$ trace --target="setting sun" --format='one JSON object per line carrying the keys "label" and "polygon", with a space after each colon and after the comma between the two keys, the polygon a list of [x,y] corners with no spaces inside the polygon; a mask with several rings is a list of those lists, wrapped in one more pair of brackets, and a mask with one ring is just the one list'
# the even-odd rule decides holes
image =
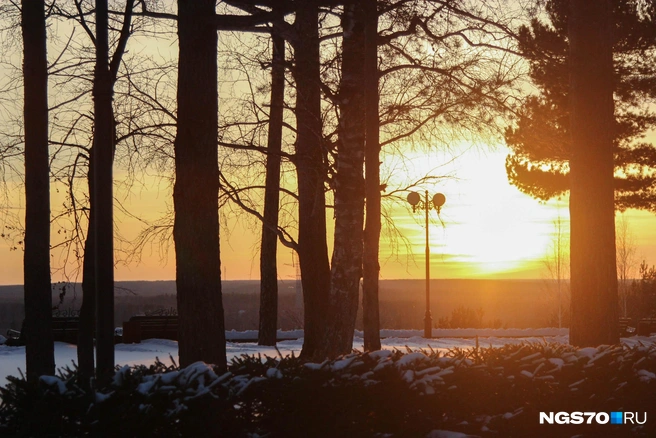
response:
{"label": "setting sun", "polygon": [[[406,179],[415,180],[427,174],[450,176],[432,184],[422,186],[420,190],[428,189],[430,194],[440,192],[446,194],[446,201],[439,218],[434,210],[430,212],[431,263],[440,278],[539,278],[541,268],[553,238],[555,220],[559,217],[566,223],[568,216],[566,201],[542,203],[520,192],[508,183],[504,165],[507,149],[497,146],[493,151],[463,147],[456,160],[450,160],[446,154],[430,151],[411,154],[406,165],[407,172],[400,178],[391,177],[390,181]],[[417,270],[410,267],[405,275],[419,275],[423,265],[425,238],[424,219],[421,212],[413,213],[399,202],[394,210],[393,221],[403,236],[408,239]],[[383,266],[383,272],[398,268],[392,258]]]}

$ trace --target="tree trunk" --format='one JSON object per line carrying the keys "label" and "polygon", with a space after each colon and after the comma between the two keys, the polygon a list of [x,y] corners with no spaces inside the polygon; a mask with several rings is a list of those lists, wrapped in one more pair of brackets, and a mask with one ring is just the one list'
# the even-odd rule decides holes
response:
{"label": "tree trunk", "polygon": [[571,10],[569,27],[570,49],[570,80],[571,118],[573,150],[570,166],[571,189],[570,198],[571,244],[571,313],[570,342],[576,346],[594,346],[619,342],[618,325],[618,306],[614,223],[613,146],[614,133],[613,72],[611,45],[612,31],[610,2],[606,0],[591,2],[583,0],[570,0]]}
{"label": "tree trunk", "polygon": [[114,137],[112,100],[113,88],[109,67],[108,11],[107,0],[97,0],[96,5],[96,64],[94,74],[93,94],[94,102],[94,153],[93,170],[95,199],[96,203],[89,208],[95,209],[94,233],[96,312],[96,375],[99,381],[106,382],[114,372],[114,270],[113,247],[113,159]]}
{"label": "tree trunk", "polygon": [[95,329],[95,299],[96,295],[95,278],[95,232],[96,228],[95,219],[95,210],[96,200],[94,188],[94,176],[95,156],[93,146],[89,158],[89,173],[88,177],[89,195],[89,219],[87,237],[85,243],[83,265],[83,274],[82,287],[83,291],[79,325],[77,350],[78,366],[78,382],[86,388],[90,388],[95,366],[93,341]]}
{"label": "tree trunk", "polygon": [[[86,387],[90,387],[90,380],[94,375],[94,339],[96,331],[100,329],[102,333],[98,341],[101,346],[97,351],[102,357],[102,365],[99,361],[99,375],[107,378],[113,371],[114,356],[113,235],[113,195],[111,189],[113,182],[112,170],[116,140],[112,98],[118,70],[129,36],[134,0],[127,0],[122,28],[114,55],[109,63],[107,1],[100,3],[97,11],[101,14],[97,29],[96,59],[97,63],[94,81],[94,139],[89,158],[88,184],[89,188],[89,219],[87,237],[85,243],[83,267],[83,296],[80,314],[77,355],[78,359],[78,381]],[[106,273],[99,277],[96,269],[103,269]],[[98,184],[105,186],[96,191]],[[102,313],[100,319],[96,318],[98,312]],[[102,215],[102,220],[98,222],[98,216]],[[101,330],[96,324],[103,325]],[[97,282],[101,282],[103,286],[98,286]]]}
{"label": "tree trunk", "polygon": [[222,370],[226,370],[226,357],[224,323],[221,287],[218,208],[219,176],[217,145],[218,114],[217,61],[217,33],[215,25],[215,0],[178,0],[178,21],[179,55],[177,100],[178,104],[177,135],[174,143],[176,178],[173,195],[175,215],[173,234],[176,252],[176,280],[179,321],[179,354],[181,366],[187,366],[196,361],[202,361],[215,364]]}
{"label": "tree trunk", "polygon": [[25,196],[26,202],[25,225],[24,278],[25,322],[26,360],[27,377],[29,381],[37,381],[40,375],[53,375],[55,371],[54,348],[52,329],[52,304],[50,266],[50,212],[48,130],[48,105],[47,94],[48,86],[45,9],[44,1],[22,0],[21,16],[24,47],[24,116],[25,138]]}
{"label": "tree trunk", "polygon": [[281,157],[284,96],[285,72],[285,42],[283,38],[275,35],[275,29],[272,38],[272,71],[271,100],[267,149],[266,176],[260,262],[260,304],[258,344],[271,346],[276,345],[277,334],[278,290],[277,265],[277,245],[278,239],[276,231],[278,224]]}
{"label": "tree trunk", "polygon": [[321,356],[334,357],[352,352],[353,338],[358,305],[360,280],[362,272],[364,209],[364,178],[363,174],[365,133],[364,112],[364,65],[362,61],[364,54],[364,23],[363,10],[360,4],[353,4],[344,6],[344,15],[342,19],[343,34],[342,53],[342,75],[339,94],[340,113],[338,130],[339,140],[337,147],[334,212],[335,216],[334,246],[332,258],[332,264],[329,314],[325,338],[321,350]]}
{"label": "tree trunk", "polygon": [[299,202],[299,228],[298,241],[304,305],[304,341],[301,356],[305,358],[315,358],[315,354],[323,341],[322,337],[326,322],[325,307],[328,302],[330,283],[330,271],[327,248],[324,181],[326,177],[322,146],[322,126],[320,104],[320,66],[318,28],[318,8],[316,0],[308,0],[298,4],[296,23],[299,38],[295,45],[295,76],[297,97],[296,102],[297,132],[295,162],[296,160]]}
{"label": "tree trunk", "polygon": [[381,227],[380,159],[379,130],[377,38],[378,18],[376,0],[364,0],[365,16],[365,53],[364,57],[365,71],[365,103],[366,142],[365,157],[365,179],[366,219],[364,235],[363,274],[363,305],[364,349],[370,351],[381,349],[380,334],[378,286],[379,276],[379,243]]}

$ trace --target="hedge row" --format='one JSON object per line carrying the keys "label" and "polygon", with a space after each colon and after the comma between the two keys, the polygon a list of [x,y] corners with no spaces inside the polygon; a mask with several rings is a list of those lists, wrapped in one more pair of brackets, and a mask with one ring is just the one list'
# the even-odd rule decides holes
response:
{"label": "hedge row", "polygon": [[[320,364],[306,363],[295,357],[277,358],[245,355],[232,361],[226,374],[218,375],[213,367],[203,363],[197,363],[183,369],[159,362],[149,367],[142,366],[118,368],[111,384],[93,391],[84,391],[78,383],[75,369],[62,369],[58,377],[42,377],[36,386],[12,377],[8,385],[0,390],[0,435],[5,436],[240,437],[424,437],[436,430],[456,431],[477,436],[525,437],[530,436],[656,436],[656,422],[650,409],[656,405],[656,348],[616,346],[580,349],[559,344],[535,343],[492,348],[454,349],[444,353],[433,351],[383,351],[353,354]],[[624,411],[648,413],[646,425],[540,425],[538,419],[540,412],[601,412]]]}

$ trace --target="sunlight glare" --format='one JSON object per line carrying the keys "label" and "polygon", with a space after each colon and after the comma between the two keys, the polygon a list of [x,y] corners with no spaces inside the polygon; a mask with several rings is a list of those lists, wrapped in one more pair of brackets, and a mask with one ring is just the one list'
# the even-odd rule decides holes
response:
{"label": "sunlight glare", "polygon": [[[553,238],[553,222],[560,214],[564,221],[568,221],[567,203],[554,201],[544,204],[520,192],[508,183],[505,173],[504,162],[507,151],[500,147],[493,151],[482,151],[464,147],[461,157],[451,163],[438,167],[439,162],[449,162],[447,155],[437,152],[424,153],[414,152],[409,159],[408,172],[413,174],[403,176],[416,179],[428,173],[453,174],[455,178],[443,179],[436,183],[420,187],[420,191],[429,189],[429,196],[437,192],[445,193],[447,201],[441,212],[442,226],[434,210],[430,212],[431,221],[430,228],[431,264],[438,265],[443,275],[462,277],[497,276],[538,265],[545,258]],[[412,252],[419,267],[423,265],[425,241],[424,215],[420,212],[409,214],[407,208],[398,208],[393,219],[411,243]]]}

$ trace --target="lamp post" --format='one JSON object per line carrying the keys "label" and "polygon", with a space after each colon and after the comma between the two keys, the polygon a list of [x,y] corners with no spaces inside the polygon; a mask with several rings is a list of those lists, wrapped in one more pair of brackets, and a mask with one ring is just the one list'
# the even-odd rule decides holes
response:
{"label": "lamp post", "polygon": [[408,193],[407,200],[412,207],[414,213],[419,209],[425,211],[426,239],[426,246],[425,250],[426,256],[426,309],[424,321],[424,337],[429,339],[432,335],[432,318],[430,308],[430,257],[429,234],[429,211],[433,208],[439,213],[445,202],[445,196],[441,193],[435,194],[432,198],[432,203],[429,203],[429,197],[428,192],[426,189],[423,201],[420,194],[416,192]]}

